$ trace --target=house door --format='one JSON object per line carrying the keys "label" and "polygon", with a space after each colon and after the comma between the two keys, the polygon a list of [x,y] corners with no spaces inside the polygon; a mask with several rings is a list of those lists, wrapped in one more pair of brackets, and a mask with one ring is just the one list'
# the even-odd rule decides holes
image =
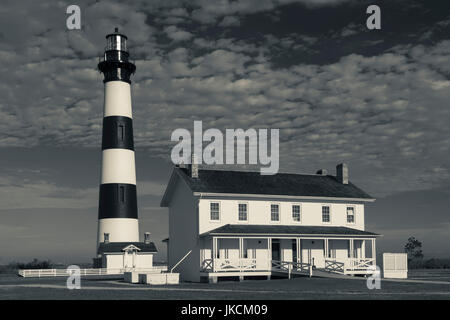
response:
{"label": "house door", "polygon": [[281,260],[280,249],[280,244],[279,240],[273,239],[272,242],[272,260],[276,260],[279,261]]}

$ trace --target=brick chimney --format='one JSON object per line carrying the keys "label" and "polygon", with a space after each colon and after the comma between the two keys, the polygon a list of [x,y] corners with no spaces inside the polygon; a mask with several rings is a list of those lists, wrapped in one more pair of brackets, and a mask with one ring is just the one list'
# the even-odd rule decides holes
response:
{"label": "brick chimney", "polygon": [[328,173],[329,172],[325,169],[320,169],[315,173],[318,175],[326,176]]}
{"label": "brick chimney", "polygon": [[144,235],[144,242],[145,244],[149,244],[150,242],[150,232],[145,232]]}
{"label": "brick chimney", "polygon": [[343,163],[336,165],[336,177],[338,181],[339,182],[343,184],[348,184],[348,169],[347,164]]}
{"label": "brick chimney", "polygon": [[195,153],[192,153],[191,159],[190,170],[189,170],[191,178],[198,178],[198,164],[197,157]]}

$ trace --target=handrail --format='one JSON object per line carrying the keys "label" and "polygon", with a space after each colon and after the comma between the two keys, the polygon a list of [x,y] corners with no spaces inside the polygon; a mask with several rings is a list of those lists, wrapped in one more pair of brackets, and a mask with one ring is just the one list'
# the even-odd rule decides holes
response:
{"label": "handrail", "polygon": [[171,268],[170,272],[171,274],[173,270],[187,257],[192,251],[191,249],[183,258],[174,265],[175,266]]}

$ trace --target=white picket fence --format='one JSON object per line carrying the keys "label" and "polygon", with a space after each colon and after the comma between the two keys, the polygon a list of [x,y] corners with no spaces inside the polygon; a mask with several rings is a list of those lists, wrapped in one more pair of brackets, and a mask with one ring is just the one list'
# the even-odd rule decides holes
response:
{"label": "white picket fence", "polygon": [[[92,276],[115,275],[123,275],[126,271],[148,272],[152,272],[159,273],[167,271],[167,266],[154,266],[153,268],[141,269],[126,269],[94,268],[79,269],[81,276]],[[72,272],[67,269],[22,269],[18,271],[18,275],[24,277],[54,277],[63,276],[67,277]]]}

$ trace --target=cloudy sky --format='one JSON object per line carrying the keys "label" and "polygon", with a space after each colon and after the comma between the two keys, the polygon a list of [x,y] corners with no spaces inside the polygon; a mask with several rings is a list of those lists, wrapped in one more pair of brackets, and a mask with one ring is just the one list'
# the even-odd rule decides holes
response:
{"label": "cloudy sky", "polygon": [[[366,229],[385,234],[378,244],[379,250],[400,251],[409,235],[423,240],[425,255],[450,257],[448,242],[450,238],[450,107],[450,5],[449,1],[252,0],[70,1],[3,0],[0,10],[0,263],[37,257],[63,262],[89,261],[95,254],[103,97],[102,75],[95,69],[105,44],[104,36],[116,27],[129,36],[129,47],[137,66],[132,86],[139,210],[142,231],[149,231],[161,252],[157,258],[165,259],[165,246],[159,241],[168,235],[167,210],[159,208],[159,202],[170,173],[171,132],[177,128],[193,129],[193,120],[202,120],[204,128],[280,128],[280,169],[285,172],[313,173],[321,167],[334,173],[335,164],[344,161],[349,164],[350,180],[376,198],[376,202],[366,207]],[[383,29],[370,31],[366,27],[366,7],[374,2],[381,7]],[[82,16],[82,30],[66,30],[66,7],[71,4],[79,4]]]}

